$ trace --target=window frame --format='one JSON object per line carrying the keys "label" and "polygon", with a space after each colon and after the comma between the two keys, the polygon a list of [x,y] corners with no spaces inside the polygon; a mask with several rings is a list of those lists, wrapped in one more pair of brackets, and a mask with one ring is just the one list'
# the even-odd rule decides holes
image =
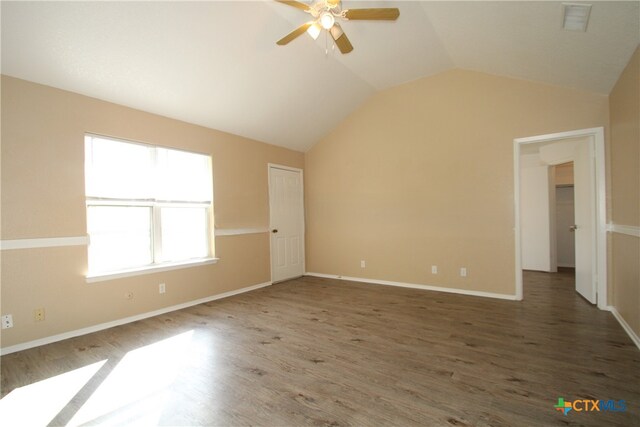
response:
{"label": "window frame", "polygon": [[[215,255],[214,216],[213,183],[211,183],[211,200],[207,202],[159,200],[154,198],[136,199],[87,196],[85,187],[85,214],[88,216],[88,209],[92,206],[137,207],[146,207],[150,209],[150,234],[151,242],[150,249],[152,262],[145,265],[106,271],[93,272],[88,271],[85,280],[89,283],[120,278],[203,265],[215,264],[218,260]],[[161,261],[162,255],[162,208],[195,208],[204,209],[206,217],[205,227],[207,250],[206,256],[175,261]],[[157,149],[180,151],[186,153],[207,156],[209,163],[209,173],[213,181],[213,162],[210,154],[191,151],[158,145],[144,143],[94,134],[85,133],[84,137],[85,157],[85,169],[86,167],[86,150],[88,138],[97,138],[121,143],[144,146],[152,149],[153,165],[157,165]],[[85,186],[87,181],[85,176]]]}

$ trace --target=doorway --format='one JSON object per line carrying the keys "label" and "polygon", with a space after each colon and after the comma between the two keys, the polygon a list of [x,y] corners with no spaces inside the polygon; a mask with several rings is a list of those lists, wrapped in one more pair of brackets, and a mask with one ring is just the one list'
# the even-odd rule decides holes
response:
{"label": "doorway", "polygon": [[[575,219],[576,259],[576,291],[601,309],[607,309],[606,256],[606,216],[604,142],[604,132],[602,127],[597,128],[514,139],[514,190],[515,212],[516,298],[520,300],[523,296],[522,219],[521,181],[522,161],[521,155],[538,151],[543,164],[553,166],[572,161],[576,167],[574,174],[576,181],[581,183],[575,190],[576,215]],[[551,247],[555,248],[555,244],[550,243]],[[554,265],[552,269],[558,268]]]}
{"label": "doorway", "polygon": [[573,162],[568,162],[555,166],[555,201],[556,205],[555,209],[556,215],[555,221],[556,239],[556,249],[557,267],[575,269],[575,223],[574,189],[573,168]]}
{"label": "doorway", "polygon": [[305,243],[304,230],[303,170],[284,166],[269,164],[269,189],[271,281],[275,283],[302,276],[305,270],[305,261],[304,247]]}

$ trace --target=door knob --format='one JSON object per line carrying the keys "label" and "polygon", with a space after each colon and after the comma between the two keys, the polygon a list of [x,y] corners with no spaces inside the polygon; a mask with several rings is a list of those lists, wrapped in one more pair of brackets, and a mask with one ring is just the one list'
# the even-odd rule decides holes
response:
{"label": "door knob", "polygon": [[569,227],[569,231],[572,232],[574,232],[577,228],[578,230],[578,226],[576,225],[572,225]]}
{"label": "door knob", "polygon": [[278,229],[274,229],[273,228],[272,233],[278,233]]}

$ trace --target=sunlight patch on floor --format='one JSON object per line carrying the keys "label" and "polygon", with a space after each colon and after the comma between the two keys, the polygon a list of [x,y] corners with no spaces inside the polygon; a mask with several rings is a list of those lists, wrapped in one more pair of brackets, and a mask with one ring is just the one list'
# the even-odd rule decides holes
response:
{"label": "sunlight patch on floor", "polygon": [[101,422],[114,413],[116,419],[110,418],[108,422],[117,424],[130,423],[149,425],[157,425],[165,407],[164,403],[170,394],[170,387],[189,359],[190,343],[194,331],[189,331],[181,334],[129,352],[124,357],[72,419],[68,425],[75,426],[90,422]]}
{"label": "sunlight patch on floor", "polygon": [[48,425],[56,416],[108,360],[99,362],[13,390],[0,401],[0,419],[5,426],[14,426],[23,425],[27,426]]}

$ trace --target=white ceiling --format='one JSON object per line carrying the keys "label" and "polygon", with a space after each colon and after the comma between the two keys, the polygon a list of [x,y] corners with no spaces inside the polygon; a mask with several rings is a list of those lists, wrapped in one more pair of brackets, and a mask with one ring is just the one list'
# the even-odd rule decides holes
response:
{"label": "white ceiling", "polygon": [[374,93],[399,84],[453,68],[469,69],[608,94],[640,41],[640,2],[593,2],[587,33],[562,31],[561,2],[482,2],[372,1],[344,0],[344,7],[399,7],[401,15],[397,22],[346,22],[342,24],[355,49],[345,56],[330,47],[325,55],[325,36],[314,41],[305,34],[284,47],[274,43],[310,17],[299,10],[273,1],[155,2],[1,2],[2,73],[281,146],[305,152]]}

